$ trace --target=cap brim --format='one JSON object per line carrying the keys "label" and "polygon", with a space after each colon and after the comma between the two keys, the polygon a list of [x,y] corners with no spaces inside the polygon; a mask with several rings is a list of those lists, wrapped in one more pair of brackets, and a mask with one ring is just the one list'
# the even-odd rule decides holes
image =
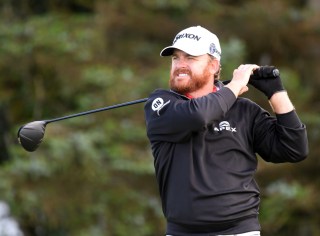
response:
{"label": "cap brim", "polygon": [[178,49],[177,48],[172,46],[169,46],[165,48],[160,52],[160,56],[171,56],[173,53],[174,49]]}
{"label": "cap brim", "polygon": [[180,46],[169,46],[163,49],[160,53],[161,56],[171,56],[173,53],[175,49],[177,49],[183,51],[188,54],[194,56],[198,56],[203,55],[208,53],[206,51],[200,52],[202,51],[196,51],[192,48],[186,47],[182,45]]}

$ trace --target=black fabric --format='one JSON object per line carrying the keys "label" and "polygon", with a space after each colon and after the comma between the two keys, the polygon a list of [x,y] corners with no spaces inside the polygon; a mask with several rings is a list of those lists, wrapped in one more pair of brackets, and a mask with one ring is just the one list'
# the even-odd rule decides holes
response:
{"label": "black fabric", "polygon": [[274,76],[270,76],[275,68],[274,66],[261,66],[258,71],[258,73],[254,73],[254,74],[250,76],[249,84],[250,84],[260,91],[264,93],[267,97],[269,100],[272,96],[272,95],[278,92],[283,91],[285,90],[279,75],[275,77]]}
{"label": "black fabric", "polygon": [[260,231],[261,227],[257,216],[255,214],[254,216],[250,216],[235,220],[220,222],[196,225],[188,224],[182,224],[168,221],[167,225],[166,234],[177,236],[186,236],[184,235],[193,236],[216,236],[217,234],[222,235],[235,234],[236,231],[238,234],[248,232],[248,228],[251,231]]}
{"label": "black fabric", "polygon": [[[152,93],[145,105],[145,114],[147,130],[147,135],[151,144],[155,170],[162,202],[163,211],[167,221],[184,228],[184,225],[200,226],[218,223],[238,222],[247,217],[257,217],[259,213],[260,195],[259,188],[254,178],[258,162],[256,153],[267,161],[276,163],[285,162],[295,162],[303,160],[308,152],[308,145],[306,129],[305,125],[288,127],[283,123],[292,123],[286,121],[290,115],[286,118],[282,114],[279,121],[251,100],[244,98],[236,99],[231,90],[222,86],[219,91],[199,98],[191,99],[168,90],[159,89]],[[243,232],[255,230],[259,227],[258,223],[241,225]],[[235,227],[231,227],[229,234],[239,233],[240,228],[235,223]],[[216,233],[221,235],[225,230]],[[169,230],[166,234],[174,234]],[[203,231],[208,230],[204,226]]]}
{"label": "black fabric", "polygon": [[291,128],[299,128],[303,126],[303,125],[300,120],[295,110],[292,111],[288,113],[282,114],[276,114],[277,119],[279,124]]}

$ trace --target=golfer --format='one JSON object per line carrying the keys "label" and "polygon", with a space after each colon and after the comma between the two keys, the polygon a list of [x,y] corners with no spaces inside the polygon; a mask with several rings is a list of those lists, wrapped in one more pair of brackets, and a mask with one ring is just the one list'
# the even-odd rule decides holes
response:
{"label": "golfer", "polygon": [[[160,52],[161,56],[171,56],[170,90],[158,89],[151,94],[145,106],[145,113],[147,132],[154,158],[154,165],[164,212],[167,222],[166,235],[179,236],[237,235],[246,236],[260,235],[261,228],[258,219],[260,199],[260,194],[258,186],[254,179],[257,168],[257,154],[266,161],[276,163],[304,161],[308,153],[308,143],[305,125],[301,122],[282,84],[280,77],[272,78],[262,76],[249,79],[254,70],[263,69],[251,64],[241,65],[234,70],[231,82],[224,86],[219,80],[221,68],[220,61],[222,55],[219,41],[216,35],[201,26],[195,26],[183,30],[176,35],[171,46],[165,48]],[[248,82],[267,96],[274,113],[273,116],[254,102],[239,96],[248,90]]]}

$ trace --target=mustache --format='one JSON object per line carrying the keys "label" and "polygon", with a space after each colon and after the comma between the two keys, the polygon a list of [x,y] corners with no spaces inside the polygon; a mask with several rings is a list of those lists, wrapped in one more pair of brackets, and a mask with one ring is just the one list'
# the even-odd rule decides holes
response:
{"label": "mustache", "polygon": [[187,69],[177,69],[173,71],[173,75],[176,76],[180,74],[185,74],[192,75],[192,74],[191,70]]}

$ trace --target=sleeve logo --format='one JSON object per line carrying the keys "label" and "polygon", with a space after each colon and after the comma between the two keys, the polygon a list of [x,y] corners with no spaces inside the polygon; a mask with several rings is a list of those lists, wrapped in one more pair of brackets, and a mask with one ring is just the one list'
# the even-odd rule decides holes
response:
{"label": "sleeve logo", "polygon": [[164,104],[164,100],[163,99],[159,97],[160,98],[157,98],[153,101],[151,106],[152,110],[157,112],[158,116],[160,116],[159,112],[160,112],[161,109],[165,106],[170,103],[170,100],[165,103]]}

